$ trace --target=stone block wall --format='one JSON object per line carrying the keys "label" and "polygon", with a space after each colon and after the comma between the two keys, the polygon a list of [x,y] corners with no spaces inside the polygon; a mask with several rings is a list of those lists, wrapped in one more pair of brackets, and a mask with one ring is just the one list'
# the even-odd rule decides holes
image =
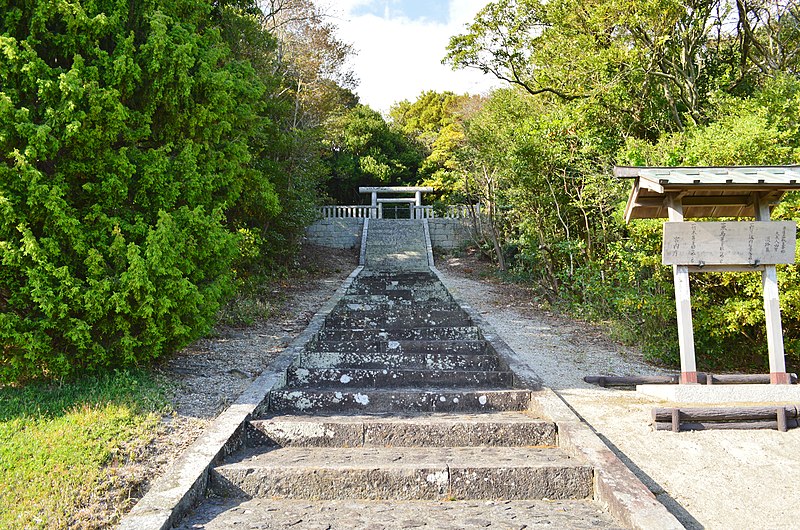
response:
{"label": "stone block wall", "polygon": [[364,219],[356,218],[330,218],[316,221],[306,229],[306,237],[311,243],[322,246],[334,248],[356,248],[360,246],[361,242],[361,237]]}
{"label": "stone block wall", "polygon": [[[332,248],[356,248],[360,246],[363,223],[363,219],[353,218],[330,218],[316,221],[306,229],[306,236],[311,243]],[[458,248],[472,242],[471,236],[472,224],[470,219],[444,218],[428,219],[432,247],[448,250]]]}
{"label": "stone block wall", "polygon": [[428,220],[431,243],[433,247],[447,250],[459,248],[471,242],[472,221],[467,218],[435,218]]}

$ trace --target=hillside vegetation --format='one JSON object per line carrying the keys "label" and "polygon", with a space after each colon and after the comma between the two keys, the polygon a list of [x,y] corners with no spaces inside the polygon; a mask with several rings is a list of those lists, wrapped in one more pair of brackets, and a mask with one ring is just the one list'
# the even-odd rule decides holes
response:
{"label": "hillside vegetation", "polygon": [[264,4],[264,11],[249,1],[174,0],[133,4],[111,0],[80,2],[42,0],[26,3],[0,2],[0,322],[0,384],[58,378],[147,363],[177,350],[209,330],[220,307],[248,276],[278,269],[292,260],[305,226],[314,218],[318,192],[328,173],[323,157],[326,119],[355,105],[353,75],[342,66],[349,52],[310,0]]}
{"label": "hillside vegetation", "polygon": [[[312,0],[239,1],[175,0],[137,5],[109,0],[78,2],[41,0],[24,4],[0,2],[0,356],[0,384],[61,377],[145,364],[181,347],[210,329],[220,308],[236,290],[253,284],[252,278],[288,265],[319,202],[359,202],[358,185],[425,183],[436,187],[438,204],[482,201],[490,217],[482,231],[481,249],[503,270],[535,285],[544,304],[567,306],[580,316],[613,322],[620,336],[641,342],[650,357],[673,365],[677,358],[670,273],[659,262],[659,222],[622,223],[626,185],[610,177],[613,164],[666,165],[790,164],[800,162],[799,12],[797,2],[712,0],[504,0],[488,3],[463,33],[452,37],[443,61],[457,68],[473,68],[506,81],[507,87],[481,97],[424,91],[416,101],[398,102],[387,117],[357,102],[355,75],[344,66],[352,50]],[[765,346],[758,274],[708,274],[694,276],[696,338],[702,369],[760,369]],[[780,269],[785,333],[790,364],[800,360],[800,293],[796,266]],[[789,195],[773,216],[796,219],[799,199]]]}
{"label": "hillside vegetation", "polygon": [[[800,8],[796,2],[757,0],[752,2],[667,0],[656,2],[641,0],[504,0],[487,4],[463,34],[452,37],[445,60],[455,68],[475,68],[506,81],[509,87],[482,98],[430,93],[394,107],[395,122],[425,146],[426,160],[421,164],[423,181],[436,187],[447,201],[480,201],[488,207],[489,223],[484,227],[483,249],[499,268],[535,285],[545,303],[567,307],[580,316],[612,322],[619,336],[642,344],[649,358],[676,366],[678,353],[671,271],[660,264],[660,221],[636,221],[627,227],[621,219],[629,184],[612,178],[612,165],[776,165],[800,163]],[[692,275],[697,360],[701,369],[766,370],[766,343],[759,273]],[[779,268],[784,330],[790,368],[800,368],[800,286],[797,266]],[[800,219],[798,196],[789,195],[773,213],[775,219]]]}

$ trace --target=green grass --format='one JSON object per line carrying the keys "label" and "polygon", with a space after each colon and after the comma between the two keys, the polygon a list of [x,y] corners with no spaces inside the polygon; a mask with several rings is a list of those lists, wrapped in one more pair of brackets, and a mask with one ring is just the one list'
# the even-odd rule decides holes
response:
{"label": "green grass", "polygon": [[133,460],[155,435],[160,417],[167,407],[167,384],[142,371],[119,371],[111,374],[84,378],[74,382],[55,384],[35,384],[20,388],[0,387],[0,528],[95,528],[107,525],[135,486],[119,473],[120,466]]}

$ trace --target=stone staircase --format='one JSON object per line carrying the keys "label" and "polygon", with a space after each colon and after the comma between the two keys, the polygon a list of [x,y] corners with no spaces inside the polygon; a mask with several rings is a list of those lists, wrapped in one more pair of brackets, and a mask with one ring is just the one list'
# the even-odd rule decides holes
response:
{"label": "stone staircase", "polygon": [[369,219],[366,239],[365,258],[364,264],[367,270],[399,272],[411,270],[429,272],[425,227],[422,221],[416,220],[395,220]]}
{"label": "stone staircase", "polygon": [[268,413],[248,422],[248,444],[210,471],[209,485],[213,498],[182,522],[182,528],[225,528],[244,523],[253,528],[534,528],[616,528],[616,523],[592,501],[594,468],[559,448],[556,424],[530,414],[531,390],[524,388],[474,323],[427,266],[426,248],[417,251],[424,233],[421,221],[370,227],[365,268],[286,372],[285,384],[270,391]]}

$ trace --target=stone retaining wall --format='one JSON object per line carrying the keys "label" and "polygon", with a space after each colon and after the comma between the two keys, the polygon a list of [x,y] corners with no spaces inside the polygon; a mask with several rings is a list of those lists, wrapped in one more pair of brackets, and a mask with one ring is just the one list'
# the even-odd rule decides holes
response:
{"label": "stone retaining wall", "polygon": [[447,249],[455,249],[472,242],[471,234],[472,226],[471,220],[467,218],[436,218],[428,220],[431,243],[434,248]]}
{"label": "stone retaining wall", "polygon": [[364,220],[359,218],[329,218],[316,221],[306,229],[306,236],[311,243],[322,246],[334,248],[356,248],[360,246],[361,242],[361,236]]}
{"label": "stone retaining wall", "polygon": [[[355,248],[360,246],[363,223],[363,219],[353,218],[329,218],[316,221],[306,229],[306,236],[311,243],[326,247],[339,248]],[[427,219],[433,248],[450,249],[458,248],[470,242],[471,220],[466,218],[462,219],[450,218]]]}

